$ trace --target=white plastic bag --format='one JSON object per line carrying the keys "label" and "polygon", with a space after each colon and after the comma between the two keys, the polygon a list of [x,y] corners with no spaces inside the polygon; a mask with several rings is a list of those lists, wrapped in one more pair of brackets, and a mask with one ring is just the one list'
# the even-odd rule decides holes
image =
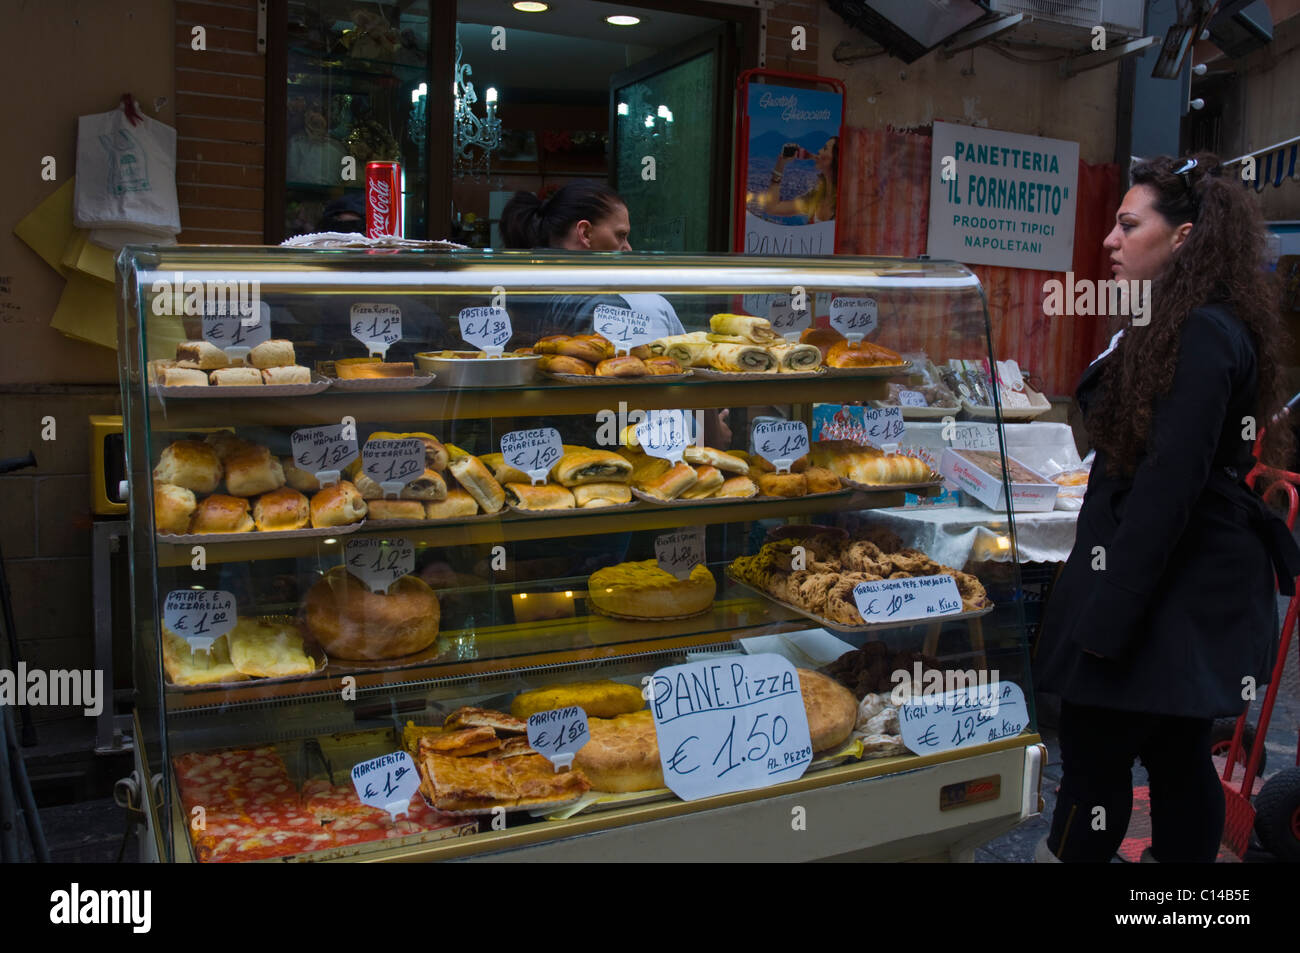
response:
{"label": "white plastic bag", "polygon": [[175,129],[134,111],[136,122],[128,118],[125,105],[110,112],[79,117],[78,125],[76,180],[74,194],[74,224],[81,228],[131,228],[173,236],[181,230],[175,179]]}

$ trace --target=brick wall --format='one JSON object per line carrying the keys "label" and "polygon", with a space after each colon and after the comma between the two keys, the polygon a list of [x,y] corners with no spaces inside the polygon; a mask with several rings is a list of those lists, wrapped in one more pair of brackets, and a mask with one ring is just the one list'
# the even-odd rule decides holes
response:
{"label": "brick wall", "polygon": [[[821,5],[819,0],[789,0],[776,4],[768,13],[766,45],[767,68],[791,72],[816,74],[818,61],[818,25]],[[797,25],[806,29],[806,49],[792,50],[793,30]]]}
{"label": "brick wall", "polygon": [[[255,0],[180,0],[175,5],[175,78],[177,129],[177,186],[183,230],[177,240],[183,243],[261,244],[263,236],[265,137],[266,56],[257,49],[257,13]],[[206,50],[192,50],[192,30],[198,24],[206,29]]]}

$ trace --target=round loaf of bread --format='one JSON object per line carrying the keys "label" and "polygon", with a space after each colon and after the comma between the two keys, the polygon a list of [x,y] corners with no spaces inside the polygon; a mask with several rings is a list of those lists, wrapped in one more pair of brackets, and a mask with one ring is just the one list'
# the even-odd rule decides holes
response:
{"label": "round loaf of bread", "polygon": [[216,450],[205,443],[191,440],[180,440],[172,443],[163,450],[158,464],[153,471],[154,481],[177,485],[201,494],[208,494],[215,491],[221,480],[223,474],[221,461]]}
{"label": "round loaf of bread", "polygon": [[436,593],[416,576],[403,576],[393,583],[387,594],[372,593],[343,567],[338,565],[326,573],[310,589],[300,609],[300,619],[307,632],[333,658],[353,660],[377,660],[398,658],[422,651],[435,641],[439,630],[440,608]]}
{"label": "round loaf of bread", "polygon": [[310,520],[313,528],[326,528],[334,526],[348,525],[359,521],[367,515],[367,505],[354,485],[345,479],[338,483],[324,488],[310,498]]}
{"label": "round loaf of bread", "polygon": [[227,492],[233,496],[251,497],[270,492],[285,485],[286,478],[279,460],[265,446],[255,446],[251,449],[238,451],[225,460],[225,476]]}
{"label": "round loaf of bread", "polygon": [[588,596],[590,604],[602,611],[616,615],[650,619],[691,615],[704,611],[712,605],[716,591],[716,581],[704,564],[694,566],[688,579],[680,580],[659,567],[654,559],[637,562],[628,562],[598,570],[589,577]]}
{"label": "round loaf of bread", "polygon": [[188,533],[191,517],[197,506],[195,495],[191,490],[172,484],[158,482],[154,483],[154,516],[156,531],[160,534],[175,534],[182,535]]}
{"label": "round loaf of bread", "polygon": [[814,753],[832,749],[844,743],[852,734],[858,710],[857,702],[853,694],[841,684],[827,676],[812,670],[797,668]]}
{"label": "round loaf of bread", "polygon": [[249,501],[244,498],[220,494],[213,494],[202,500],[198,505],[191,519],[189,532],[197,534],[252,532],[255,528],[255,524],[249,513]]}
{"label": "round loaf of bread", "polygon": [[651,790],[665,786],[653,718],[649,709],[610,718],[588,718],[589,740],[575,755],[574,768],[581,771],[589,780],[594,790],[615,793]]}
{"label": "round loaf of bread", "polygon": [[257,529],[264,532],[294,530],[306,528],[309,521],[309,503],[307,497],[301,492],[290,487],[282,487],[259,497],[254,505],[253,514]]}

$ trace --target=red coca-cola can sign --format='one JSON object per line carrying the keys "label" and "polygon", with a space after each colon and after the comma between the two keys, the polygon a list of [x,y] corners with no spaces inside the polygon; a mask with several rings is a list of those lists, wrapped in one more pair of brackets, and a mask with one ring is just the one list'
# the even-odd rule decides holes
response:
{"label": "red coca-cola can sign", "polygon": [[366,168],[366,235],[371,238],[386,236],[402,236],[401,205],[401,165],[395,162],[368,162]]}

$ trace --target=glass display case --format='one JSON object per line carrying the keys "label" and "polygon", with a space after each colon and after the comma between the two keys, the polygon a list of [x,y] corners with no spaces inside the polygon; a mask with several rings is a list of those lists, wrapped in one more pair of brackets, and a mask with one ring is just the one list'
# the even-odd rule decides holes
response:
{"label": "glass display case", "polygon": [[[943,473],[985,471],[989,537],[1014,552],[1015,534],[996,391],[983,452],[960,443],[961,405],[947,406],[930,361],[992,362],[988,317],[979,281],[962,265],[933,261],[215,247],[127,248],[119,258],[121,368],[130,482],[137,756],[149,785],[150,846],[163,861],[531,858],[764,859],[960,857],[1038,810],[1040,763],[1017,563],[981,579],[979,558],[958,566],[933,559],[885,517],[945,503]],[[747,676],[789,689],[739,701]],[[548,719],[569,718],[567,743],[537,737]],[[913,441],[907,427],[920,418],[942,426]]]}

